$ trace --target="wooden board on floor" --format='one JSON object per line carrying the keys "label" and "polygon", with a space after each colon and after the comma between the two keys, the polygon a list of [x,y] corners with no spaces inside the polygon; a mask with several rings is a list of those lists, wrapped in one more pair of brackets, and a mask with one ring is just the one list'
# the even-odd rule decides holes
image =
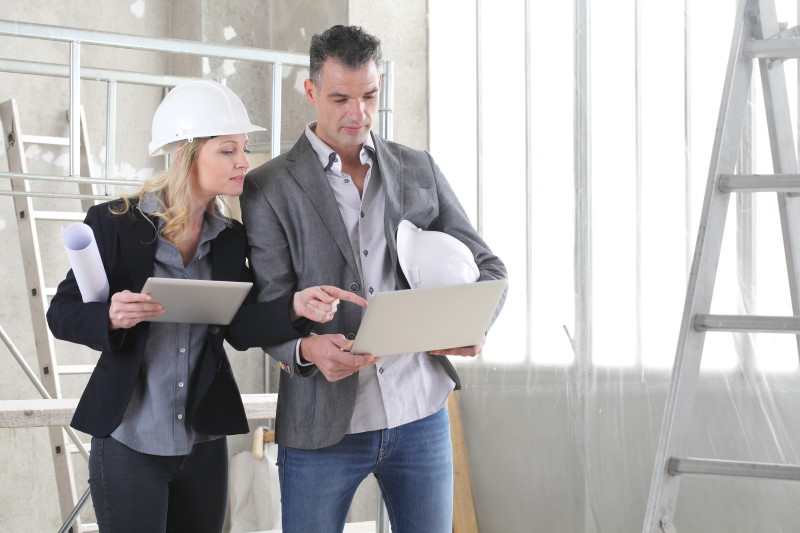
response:
{"label": "wooden board on floor", "polygon": [[[376,533],[376,521],[369,521],[367,522],[358,522],[346,523],[344,528],[343,533]],[[269,530],[271,531],[259,532],[262,533],[281,533],[281,530]]]}
{"label": "wooden board on floor", "polygon": [[448,399],[447,406],[450,420],[451,436],[453,452],[454,486],[453,533],[478,533],[478,529],[471,486],[471,481],[468,458],[463,431],[459,400],[455,390]]}

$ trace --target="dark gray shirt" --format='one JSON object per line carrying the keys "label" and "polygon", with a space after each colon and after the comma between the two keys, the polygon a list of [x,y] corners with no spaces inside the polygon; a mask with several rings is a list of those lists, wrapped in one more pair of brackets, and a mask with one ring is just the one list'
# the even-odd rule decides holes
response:
{"label": "dark gray shirt", "polygon": [[[190,377],[205,347],[208,325],[151,322],[140,373],[121,423],[111,434],[116,440],[137,451],[148,454],[170,456],[188,454],[195,443],[221,437],[197,434],[186,421],[186,402]],[[185,268],[179,250],[172,244],[160,238],[156,243],[153,277],[188,279],[211,279],[210,243],[225,227],[225,221],[206,213],[197,252]],[[156,211],[157,201],[151,195],[145,195],[139,206],[144,213]],[[164,223],[158,218],[159,231]]]}

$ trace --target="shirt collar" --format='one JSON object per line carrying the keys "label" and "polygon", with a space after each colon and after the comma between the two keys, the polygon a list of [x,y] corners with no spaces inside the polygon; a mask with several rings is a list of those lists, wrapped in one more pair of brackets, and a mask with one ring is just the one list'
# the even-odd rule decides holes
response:
{"label": "shirt collar", "polygon": [[[326,172],[330,170],[339,173],[341,172],[341,159],[336,152],[317,136],[313,130],[316,126],[316,122],[311,122],[306,126],[305,133],[321,164]],[[365,140],[360,153],[360,159],[363,164],[369,163],[374,156],[375,150],[372,136],[370,133]]]}

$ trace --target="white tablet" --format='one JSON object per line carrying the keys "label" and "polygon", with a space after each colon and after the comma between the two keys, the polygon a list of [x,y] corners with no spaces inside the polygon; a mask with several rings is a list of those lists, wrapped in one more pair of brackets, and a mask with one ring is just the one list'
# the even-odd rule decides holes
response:
{"label": "white tablet", "polygon": [[149,277],[141,292],[150,294],[152,302],[161,304],[166,312],[148,320],[153,322],[196,323],[200,324],[229,325],[250,290],[252,283],[246,282],[161,278]]}
{"label": "white tablet", "polygon": [[375,356],[384,356],[476,345],[482,342],[507,284],[507,280],[491,280],[436,288],[402,290],[377,293],[371,297],[351,351],[356,354],[371,354]]}

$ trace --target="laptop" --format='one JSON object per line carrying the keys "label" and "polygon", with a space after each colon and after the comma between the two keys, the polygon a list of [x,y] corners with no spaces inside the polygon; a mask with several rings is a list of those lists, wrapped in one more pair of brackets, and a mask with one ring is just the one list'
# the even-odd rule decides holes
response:
{"label": "laptop", "polygon": [[483,341],[499,302],[507,286],[507,280],[491,280],[434,288],[401,290],[377,293],[371,297],[350,353],[384,356],[476,345]]}
{"label": "laptop", "polygon": [[252,287],[252,283],[246,282],[161,278],[149,277],[141,292],[150,294],[152,302],[161,304],[165,310],[164,314],[148,319],[153,322],[192,323],[218,325],[229,325]]}

